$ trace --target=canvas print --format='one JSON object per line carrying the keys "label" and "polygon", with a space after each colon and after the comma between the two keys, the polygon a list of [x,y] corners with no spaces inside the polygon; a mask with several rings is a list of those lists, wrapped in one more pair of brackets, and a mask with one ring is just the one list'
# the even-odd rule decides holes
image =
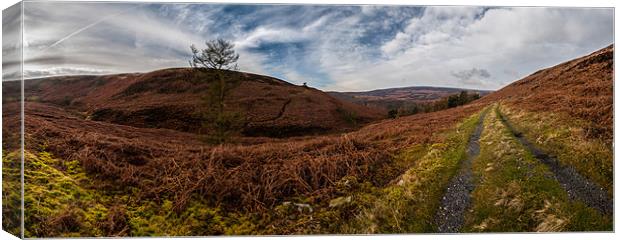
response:
{"label": "canvas print", "polygon": [[613,232],[613,79],[614,65],[613,8],[528,7],[245,4],[117,2],[27,2],[3,10],[2,135],[3,230],[26,238],[250,235],[379,234],[573,232]]}

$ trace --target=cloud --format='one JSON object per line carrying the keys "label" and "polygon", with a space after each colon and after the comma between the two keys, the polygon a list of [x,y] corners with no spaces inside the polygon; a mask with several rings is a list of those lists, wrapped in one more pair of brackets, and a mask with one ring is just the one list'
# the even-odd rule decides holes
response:
{"label": "cloud", "polygon": [[[37,69],[101,69],[107,72],[126,72],[147,71],[168,67],[187,66],[188,47],[191,43],[203,41],[203,38],[175,25],[171,20],[162,18],[146,4],[69,3],[31,3],[25,11],[25,28],[29,29],[25,34],[24,60],[26,64],[25,69],[31,69],[32,74],[39,73],[43,74],[48,71],[33,71]],[[82,13],[91,11],[96,8],[98,12],[97,18]],[[70,70],[67,74],[75,73]],[[52,62],[48,59],[57,59]],[[41,22],[51,23],[46,25]]]}
{"label": "cloud", "polygon": [[459,79],[462,83],[467,84],[477,84],[484,83],[480,80],[485,79],[486,79],[491,77],[490,73],[485,69],[472,68],[472,69],[467,70],[463,70],[455,72],[451,72],[451,75]]}
{"label": "cloud", "polygon": [[236,46],[243,48],[255,48],[266,42],[275,43],[283,43],[298,42],[307,40],[311,37],[306,32],[302,31],[297,31],[290,29],[283,28],[281,29],[273,29],[260,27],[249,33],[235,42]]}
{"label": "cloud", "polygon": [[[584,55],[613,43],[613,14],[611,9],[563,8],[499,8],[487,9],[475,7],[433,7],[425,9],[423,15],[410,19],[409,24],[381,46],[383,59],[368,64],[360,63],[358,71],[350,72],[331,71],[332,78],[339,79],[330,89],[347,89],[362,90],[376,88],[380,86],[401,86],[424,85],[489,89],[497,89],[525,75],[515,76],[515,73],[526,74]],[[473,66],[495,73],[492,79],[464,82],[451,74]],[[508,73],[503,69],[511,69]]]}
{"label": "cloud", "polygon": [[384,44],[381,48],[385,54],[390,55],[404,51],[410,48],[413,44],[425,45],[436,44],[447,41],[453,40],[464,32],[466,27],[478,19],[485,10],[479,7],[431,7],[425,9],[424,14],[418,18],[412,18],[409,22],[408,26],[397,34],[392,40]]}
{"label": "cloud", "polygon": [[[304,82],[325,90],[354,91],[393,87],[422,85],[490,89],[497,89],[527,74],[591,52],[613,43],[613,8],[563,8],[527,7],[507,8],[457,7],[373,6],[261,5],[115,3],[33,2],[27,4],[25,20],[26,28],[24,58],[28,75],[32,77],[53,74],[88,74],[150,71],[161,68],[188,66],[189,44],[201,45],[205,40],[222,37],[233,41],[240,56],[239,65],[242,71],[275,76],[297,83]],[[3,66],[8,66],[5,75],[19,70],[19,58],[6,55]],[[4,44],[3,49],[19,48]],[[10,22],[3,19],[3,25],[10,26]],[[98,14],[86,14],[94,10]]]}
{"label": "cloud", "polygon": [[21,4],[16,4],[2,11],[2,70],[3,80],[12,80],[20,78],[20,68],[22,57],[21,59],[20,29],[21,23],[19,18],[21,11]]}
{"label": "cloud", "polygon": [[94,75],[107,74],[112,72],[100,69],[79,68],[61,67],[52,67],[54,68],[40,69],[24,69],[24,79],[35,78],[42,76],[49,76],[70,75]]}

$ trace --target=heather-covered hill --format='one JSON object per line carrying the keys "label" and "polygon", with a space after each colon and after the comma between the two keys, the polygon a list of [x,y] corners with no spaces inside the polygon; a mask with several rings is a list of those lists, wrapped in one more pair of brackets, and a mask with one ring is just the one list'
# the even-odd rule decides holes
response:
{"label": "heather-covered hill", "polygon": [[611,141],[613,136],[613,96],[614,46],[610,45],[588,55],[548,68],[540,70],[497,91],[486,96],[482,101],[490,102],[501,100],[512,106],[528,111],[557,113],[585,121],[589,124],[586,134],[591,137],[601,138],[607,141]]}
{"label": "heather-covered hill", "polygon": [[[613,199],[613,132],[614,44],[589,54],[536,72],[501,89],[479,100],[482,103],[501,103],[500,111],[502,119],[508,122],[517,137],[525,139],[534,155],[545,159],[549,157],[556,160],[555,164],[564,168],[562,171],[578,173],[582,179],[575,182],[593,181],[597,186],[592,189],[604,189],[610,198]],[[601,195],[592,193],[581,193],[585,196]],[[565,186],[572,186],[569,181]]]}
{"label": "heather-covered hill", "polygon": [[[214,77],[213,72],[202,76],[188,68],[167,69],[146,73],[108,75],[100,76],[71,76],[29,80],[25,81],[26,100],[30,102],[52,103],[78,112],[89,119],[139,127],[164,128],[196,133],[201,131],[201,115],[204,105],[202,101],[208,89],[208,79]],[[241,82],[226,98],[226,104],[242,113],[247,121],[242,133],[247,136],[259,136],[282,137],[338,131],[355,128],[360,124],[384,118],[386,114],[380,110],[369,108],[337,99],[319,90],[308,87],[297,86],[276,78],[240,72],[228,71],[224,73],[225,78],[233,78]]]}

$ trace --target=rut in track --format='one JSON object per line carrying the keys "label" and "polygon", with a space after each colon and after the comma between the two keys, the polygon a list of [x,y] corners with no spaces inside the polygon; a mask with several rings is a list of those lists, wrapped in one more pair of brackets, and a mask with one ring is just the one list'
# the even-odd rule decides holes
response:
{"label": "rut in track", "polygon": [[470,193],[474,190],[473,175],[471,167],[473,159],[477,157],[480,151],[479,141],[483,128],[483,123],[488,110],[485,110],[480,116],[479,121],[473,133],[469,139],[466,152],[467,157],[462,162],[458,173],[450,181],[441,201],[441,205],[436,214],[435,218],[435,222],[437,226],[437,231],[443,233],[453,233],[458,232],[464,222],[464,214],[470,204],[471,200]]}
{"label": "rut in track", "polygon": [[570,198],[574,200],[580,200],[590,207],[594,208],[605,214],[613,214],[613,200],[609,198],[606,191],[596,183],[590,181],[578,173],[573,167],[561,165],[556,158],[548,155],[543,151],[536,147],[514,128],[505,116],[500,112],[499,114],[503,123],[525,148],[529,151],[541,162],[549,167],[555,178],[565,190]]}

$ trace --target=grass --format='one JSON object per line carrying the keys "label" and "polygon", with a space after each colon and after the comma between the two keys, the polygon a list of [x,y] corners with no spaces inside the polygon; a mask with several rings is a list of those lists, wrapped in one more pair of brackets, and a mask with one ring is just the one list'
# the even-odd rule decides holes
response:
{"label": "grass", "polygon": [[[26,123],[29,132],[26,137],[30,175],[47,176],[47,180],[28,177],[27,184],[39,191],[26,191],[33,198],[43,199],[40,210],[35,201],[29,203],[30,208],[43,214],[28,221],[29,236],[45,237],[76,236],[174,236],[232,234],[283,234],[352,232],[359,227],[348,225],[363,209],[371,208],[374,201],[384,194],[384,187],[396,184],[393,180],[427,156],[429,151],[437,153],[452,148],[446,141],[450,134],[440,134],[454,131],[458,122],[479,110],[478,106],[457,108],[448,111],[403,118],[371,126],[366,130],[342,134],[282,141],[269,139],[262,142],[206,148],[190,135],[161,130],[131,128],[68,117],[57,108],[49,106],[29,105],[46,114],[57,116],[64,121],[52,122],[33,114]],[[55,209],[72,209],[72,203],[85,211],[51,211]],[[69,191],[59,190],[61,184],[67,184]],[[49,181],[55,190],[43,189]],[[47,201],[41,196],[52,196],[53,200]]]}
{"label": "grass", "polygon": [[[96,188],[78,162],[60,159],[45,151],[35,154],[26,152],[26,237],[41,237],[52,236],[65,237],[88,236],[185,236],[270,234],[336,232],[340,229],[333,228],[332,221],[339,221],[346,218],[348,211],[355,211],[359,205],[350,204],[350,193],[356,192],[354,202],[368,204],[375,200],[363,192],[369,193],[377,191],[370,178],[359,184],[356,176],[346,176],[335,184],[338,192],[346,197],[337,197],[325,200],[323,206],[310,205],[315,200],[302,196],[291,199],[270,210],[247,213],[223,209],[205,201],[202,196],[194,194],[185,208],[179,211],[173,197],[164,197],[160,200],[139,198],[125,190],[112,192]],[[428,150],[421,146],[413,146],[393,161],[394,169],[386,169],[379,178],[387,178],[394,173],[396,167],[408,167]],[[314,206],[317,211],[309,211]]]}
{"label": "grass", "polygon": [[[63,159],[50,153],[46,148],[29,149],[26,156],[26,205],[26,236],[185,236],[208,235],[366,233],[408,233],[435,232],[434,216],[446,186],[466,156],[465,151],[468,140],[479,120],[479,112],[466,118],[459,124],[434,132],[428,142],[403,138],[410,146],[395,152],[380,152],[380,146],[369,142],[392,139],[386,137],[362,141],[367,135],[344,134],[335,140],[322,138],[299,145],[288,144],[286,150],[263,155],[246,151],[241,147],[232,147],[228,152],[212,150],[210,157],[198,162],[177,162],[180,166],[159,162],[156,169],[174,169],[186,171],[193,169],[219,170],[209,176],[225,174],[214,180],[193,174],[186,175],[199,182],[211,181],[212,185],[225,184],[232,190],[247,187],[248,193],[230,192],[235,196],[255,196],[244,200],[251,201],[273,199],[272,205],[258,204],[265,207],[248,209],[234,208],[230,203],[232,198],[214,201],[211,197],[223,197],[218,192],[208,188],[187,189],[177,188],[175,192],[157,192],[157,197],[151,197],[142,185],[133,186],[129,185],[113,191],[98,187],[98,179],[82,164],[89,164],[87,156]],[[480,177],[481,184],[474,192],[473,212],[467,215],[466,231],[547,231],[610,230],[612,220],[578,202],[570,202],[560,185],[550,178],[548,170],[520,147],[494,116],[486,119],[485,135],[482,140],[493,144],[483,145],[480,160],[474,160],[474,170]],[[396,124],[385,135],[402,133],[417,124],[407,127]],[[261,188],[238,184],[251,177],[261,180],[255,184]],[[117,162],[126,161],[128,156],[118,156],[111,161]],[[205,165],[209,159],[219,159],[218,165]],[[128,154],[134,154],[126,144],[121,149]],[[239,178],[238,173],[248,177],[231,181],[231,177]],[[270,174],[252,175],[253,171]],[[234,162],[236,158],[253,159]],[[152,168],[140,168],[143,172]],[[283,165],[274,169],[274,164]]]}
{"label": "grass", "polygon": [[[342,232],[357,233],[389,233],[434,232],[434,212],[439,208],[440,199],[448,182],[458,169],[459,164],[466,156],[465,150],[470,136],[473,132],[478,122],[479,114],[475,114],[462,122],[452,131],[445,133],[445,141],[432,144],[426,148],[423,155],[417,159],[413,166],[397,179],[395,183],[373,193],[357,196],[370,204],[361,207],[359,211],[352,220],[342,227]],[[400,157],[405,159],[417,157],[420,152],[413,149],[404,152]]]}
{"label": "grass", "polygon": [[465,225],[463,230],[467,232],[541,232],[611,230],[612,226],[611,218],[607,216],[602,216],[595,210],[578,201],[571,201],[562,187],[553,177],[547,166],[541,163],[516,140],[500,120],[499,113],[496,107],[496,114],[490,114],[484,122],[485,127],[480,142],[481,149],[480,154],[473,164],[473,169],[477,186],[472,193],[472,207],[465,217]]}
{"label": "grass", "polygon": [[[63,161],[45,151],[34,154],[26,151],[25,192],[25,237],[31,237],[128,236],[189,236],[229,234],[249,234],[255,228],[246,215],[233,212],[227,212],[194,198],[183,211],[175,211],[174,204],[169,198],[158,201],[151,199],[138,199],[130,194],[119,192],[109,192],[97,190],[77,161]],[[5,210],[18,211],[14,214],[19,214],[19,191],[5,191],[19,186],[19,181],[3,181],[4,193],[12,194],[4,198],[15,201],[3,201],[4,204],[14,203],[18,205],[3,206]],[[4,176],[19,176],[19,166],[13,167],[7,163],[15,154],[4,155]],[[19,223],[11,228],[4,228],[15,233],[19,233]],[[6,223],[11,220],[5,217]]]}
{"label": "grass", "polygon": [[582,121],[555,113],[549,112],[539,113],[520,111],[507,105],[501,105],[502,112],[506,114],[509,120],[517,130],[521,132],[539,148],[557,157],[558,161],[563,164],[573,166],[578,172],[606,189],[610,196],[613,196],[613,155],[612,146],[600,139],[594,138],[588,138],[585,130],[591,128],[586,121]]}
{"label": "grass", "polygon": [[16,236],[21,236],[21,185],[20,172],[21,158],[20,151],[16,150],[11,152],[3,152],[2,157],[2,218],[2,229]]}
{"label": "grass", "polygon": [[334,184],[333,194],[328,198],[321,198],[320,192],[289,199],[263,214],[255,215],[249,219],[256,228],[254,234],[322,234],[345,233],[381,233],[434,232],[433,220],[435,211],[439,206],[440,199],[451,176],[455,174],[461,161],[465,158],[465,146],[479,119],[479,114],[474,114],[453,128],[442,133],[443,137],[434,144],[415,144],[396,154],[391,164],[395,168],[382,170],[387,172],[380,174],[379,178],[387,178],[394,175],[396,169],[407,169],[405,172],[385,185],[377,185],[369,179],[349,175],[342,178]]}
{"label": "grass", "polygon": [[25,237],[44,236],[61,236],[66,237],[87,235],[92,236],[100,236],[104,234],[96,226],[106,219],[107,209],[98,199],[102,197],[92,190],[81,187],[88,184],[88,179],[76,162],[72,161],[60,161],[47,152],[41,152],[37,154],[25,152],[25,193],[24,197],[25,211]]}
{"label": "grass", "polygon": [[[350,223],[360,211],[378,200],[378,196],[383,193],[381,185],[386,185],[403,169],[408,169],[426,154],[429,146],[421,145],[415,145],[404,151],[393,159],[389,168],[380,168],[373,178],[360,178],[353,175],[348,175],[342,178],[335,183],[331,194],[326,198],[319,193],[311,194],[290,199],[277,206],[270,211],[263,214],[254,215],[259,219],[254,219],[254,225],[259,234],[326,234],[356,232]],[[385,183],[377,185],[377,182]]]}

